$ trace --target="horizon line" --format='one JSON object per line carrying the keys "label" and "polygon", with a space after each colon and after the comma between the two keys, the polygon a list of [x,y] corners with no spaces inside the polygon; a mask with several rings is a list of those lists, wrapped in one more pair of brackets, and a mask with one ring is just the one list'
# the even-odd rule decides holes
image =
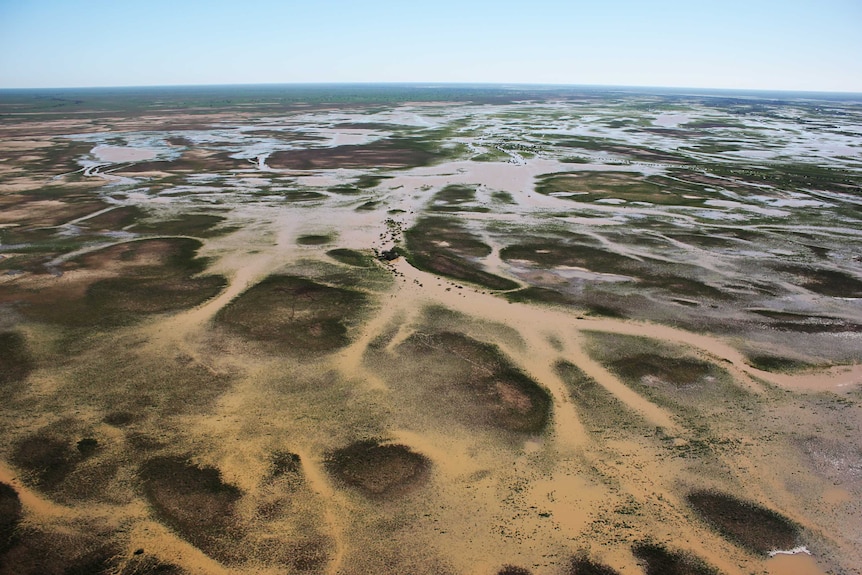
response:
{"label": "horizon line", "polygon": [[572,89],[668,91],[678,92],[697,91],[737,93],[773,93],[862,96],[862,91],[773,88],[742,88],[644,85],[602,84],[574,84],[519,82],[458,82],[436,81],[310,81],[306,82],[274,82],[183,84],[99,85],[31,87],[0,87],[0,92],[13,92],[67,90],[118,90],[131,89],[224,88],[257,87],[374,87],[398,86],[430,89],[446,87],[482,87],[502,89],[517,89],[521,88],[542,89]]}

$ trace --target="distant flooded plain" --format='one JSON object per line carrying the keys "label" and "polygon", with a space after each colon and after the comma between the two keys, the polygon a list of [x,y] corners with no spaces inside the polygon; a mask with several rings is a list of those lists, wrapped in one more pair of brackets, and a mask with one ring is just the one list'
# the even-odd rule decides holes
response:
{"label": "distant flooded plain", "polygon": [[229,102],[208,94],[160,99],[157,107],[136,96],[100,101],[97,92],[70,99],[0,96],[0,315],[0,574],[185,574],[746,574],[776,575],[862,573],[862,225],[862,102],[803,98],[511,90],[386,92],[361,98],[289,90],[258,100],[236,88]]}

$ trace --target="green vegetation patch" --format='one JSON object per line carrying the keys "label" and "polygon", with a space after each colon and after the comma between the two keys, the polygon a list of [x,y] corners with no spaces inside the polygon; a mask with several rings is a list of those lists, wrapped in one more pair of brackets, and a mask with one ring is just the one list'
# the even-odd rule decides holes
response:
{"label": "green vegetation patch", "polygon": [[332,235],[313,234],[308,234],[306,235],[302,235],[297,238],[297,244],[301,245],[312,246],[328,244],[335,240]]}
{"label": "green vegetation patch", "polygon": [[580,202],[592,202],[602,199],[620,199],[629,202],[639,202],[662,205],[678,206],[701,205],[705,197],[700,186],[689,184],[661,176],[644,176],[638,173],[607,171],[590,171],[586,172],[572,172],[549,174],[540,178],[536,185],[536,192],[556,196]]}
{"label": "green vegetation patch", "polygon": [[211,173],[245,169],[251,166],[247,160],[230,157],[232,152],[220,152],[206,151],[198,149],[184,151],[181,156],[173,160],[158,160],[138,162],[127,165],[113,172],[119,174],[134,174],[150,172],[181,173]]}
{"label": "green vegetation patch", "polygon": [[728,178],[744,184],[753,183],[761,186],[765,184],[780,190],[809,189],[814,189],[846,194],[850,190],[862,186],[862,175],[857,171],[843,169],[812,163],[788,163],[784,164],[770,163],[769,167],[743,166],[738,166],[730,164],[711,164],[704,167],[707,172],[723,178]]}
{"label": "green vegetation patch", "polygon": [[492,249],[456,219],[440,217],[424,217],[404,233],[410,263],[421,270],[480,285],[495,290],[511,290],[520,286],[516,282],[484,271],[475,260],[490,254]]}
{"label": "green vegetation patch", "polygon": [[410,381],[423,380],[423,393],[428,395],[422,402],[438,404],[445,411],[468,425],[478,423],[514,432],[539,433],[544,429],[550,417],[551,399],[548,392],[525,374],[512,365],[496,345],[484,343],[457,332],[438,332],[430,334],[420,333],[413,334],[399,346],[399,352],[413,356],[422,373],[410,378]]}
{"label": "green vegetation patch", "polygon": [[800,543],[800,533],[798,527],[788,519],[776,512],[751,502],[743,501],[727,494],[712,491],[694,491],[686,496],[686,500],[703,519],[726,538],[751,551],[760,554],[779,549],[785,550],[797,547]]}
{"label": "green vegetation patch", "polygon": [[348,328],[357,321],[369,303],[366,295],[354,290],[324,285],[303,277],[284,275],[272,275],[250,288],[222,309],[215,318],[216,323],[241,336],[273,345],[281,351],[293,353],[311,353],[328,352],[345,346],[349,343]]}
{"label": "green vegetation patch", "polygon": [[749,354],[746,358],[746,362],[753,367],[764,371],[789,373],[796,372],[815,367],[815,366],[802,360],[767,354]]}
{"label": "green vegetation patch", "polygon": [[491,210],[485,206],[473,205],[469,205],[476,201],[476,187],[457,185],[450,185],[445,187],[434,195],[428,210],[435,212],[478,212],[485,213]]}
{"label": "green vegetation patch", "polygon": [[358,490],[369,498],[380,499],[400,494],[424,481],[432,463],[426,457],[413,451],[408,446],[393,444],[384,444],[377,440],[366,440],[354,443],[330,453],[324,461],[325,468],[335,477],[343,483]]}
{"label": "green vegetation patch", "polygon": [[[619,377],[625,384],[659,404],[669,408],[698,428],[706,431],[703,420],[704,413],[722,414],[729,410],[748,409],[754,408],[752,395],[736,384],[729,373],[714,363],[693,356],[685,347],[668,344],[648,338],[598,332],[587,332],[587,349],[589,353]],[[708,443],[722,442],[720,438],[706,435],[702,440]]]}
{"label": "green vegetation patch", "polygon": [[218,226],[227,219],[222,216],[207,214],[186,214],[179,218],[160,221],[139,223],[130,230],[142,234],[150,234],[170,236],[189,236],[201,238],[207,238],[217,236],[231,231],[236,228],[219,228]]}
{"label": "green vegetation patch", "polygon": [[352,184],[358,188],[363,189],[375,187],[387,179],[391,179],[393,176],[372,174],[363,174],[356,179]]}
{"label": "green vegetation patch", "polygon": [[[217,295],[227,285],[223,276],[195,276],[203,269],[204,261],[194,256],[200,244],[193,240],[172,240],[166,247],[161,244],[153,246],[141,242],[131,247],[132,257],[146,258],[146,254],[152,251],[162,258],[162,265],[145,265],[128,269],[122,276],[97,281],[86,290],[85,304],[89,317],[82,317],[77,320],[87,324],[91,321],[104,325],[130,322],[143,315],[176,311],[193,307]],[[130,252],[126,251],[119,257],[130,256]]]}
{"label": "green vegetation patch", "polygon": [[374,267],[374,263],[373,259],[370,255],[354,250],[343,248],[337,248],[326,252],[326,255],[341,263],[361,268],[370,268]]}
{"label": "green vegetation patch", "polygon": [[505,295],[506,299],[512,302],[527,303],[535,303],[553,305],[571,305],[575,300],[571,297],[561,292],[547,288],[531,286],[514,291],[506,292]]}
{"label": "green vegetation patch", "polygon": [[236,506],[243,493],[236,487],[223,482],[219,471],[214,468],[197,466],[187,459],[173,456],[150,459],[141,467],[140,472],[144,493],[156,517],[163,523],[205,553],[216,559],[230,563],[235,562],[239,553],[234,538],[237,530]]}

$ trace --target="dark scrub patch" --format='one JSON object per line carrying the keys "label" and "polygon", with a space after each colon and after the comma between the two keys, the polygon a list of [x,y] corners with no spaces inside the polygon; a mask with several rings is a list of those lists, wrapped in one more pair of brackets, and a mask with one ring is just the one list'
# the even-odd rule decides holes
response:
{"label": "dark scrub patch", "polygon": [[23,508],[17,493],[12,487],[4,483],[0,483],[0,556],[14,545],[16,530],[23,516]]}
{"label": "dark scrub patch", "polygon": [[243,552],[235,544],[237,530],[236,504],[241,496],[240,490],[234,486],[223,482],[219,470],[209,467],[200,467],[183,458],[177,457],[159,457],[147,461],[140,470],[145,495],[158,519],[205,553],[220,561],[233,562],[237,560],[237,554]]}
{"label": "dark scrub patch", "polygon": [[711,364],[696,359],[680,357],[670,357],[653,354],[638,354],[633,356],[621,358],[609,364],[610,368],[624,378],[633,381],[641,381],[648,377],[656,378],[662,382],[678,388],[683,388],[696,384],[709,374],[712,368]]}
{"label": "dark scrub patch", "polygon": [[382,444],[375,439],[357,442],[333,452],[326,459],[325,466],[331,474],[345,484],[355,488],[367,496],[377,499],[382,499],[399,494],[420,482],[426,475],[430,467],[430,461],[422,455],[414,452],[404,445]]}
{"label": "dark scrub patch", "polygon": [[358,291],[329,286],[296,276],[273,275],[249,289],[222,309],[216,316],[216,322],[237,334],[255,340],[272,344],[280,350],[297,354],[311,352],[329,352],[349,344],[348,327],[357,317],[367,303],[367,297]]}
{"label": "dark scrub patch", "polygon": [[7,385],[24,380],[35,368],[35,363],[29,353],[24,336],[17,332],[2,332],[0,336],[0,394]]}
{"label": "dark scrub patch", "polygon": [[399,354],[410,361],[406,375],[410,381],[422,381],[422,402],[430,406],[436,406],[468,425],[483,424],[512,432],[537,433],[544,429],[550,417],[551,399],[547,391],[510,363],[498,346],[481,342],[460,333],[452,332],[438,332],[433,334],[419,333],[413,334],[398,347]]}
{"label": "dark scrub patch", "polygon": [[174,564],[164,563],[152,556],[147,554],[144,549],[138,549],[132,557],[128,559],[116,575],[185,575],[187,572]]}
{"label": "dark scrub patch", "polygon": [[777,549],[791,549],[799,545],[799,530],[791,521],[778,513],[751,502],[742,501],[730,495],[711,491],[696,491],[689,494],[686,498],[689,504],[712,526],[725,537],[754,552],[764,554]]}
{"label": "dark scrub patch", "polygon": [[45,431],[42,431],[22,440],[15,447],[11,459],[14,464],[25,471],[25,478],[31,483],[40,488],[51,491],[59,487],[78,464],[81,459],[80,454],[73,448],[70,440]]}
{"label": "dark scrub patch", "polygon": [[568,575],[619,575],[619,572],[612,568],[606,565],[592,561],[586,557],[576,557],[572,559],[569,568]]}
{"label": "dark scrub patch", "polygon": [[660,545],[649,543],[641,543],[634,546],[632,550],[635,556],[643,566],[645,570],[645,575],[719,575],[719,571],[707,564],[702,560],[689,553],[672,552]]}

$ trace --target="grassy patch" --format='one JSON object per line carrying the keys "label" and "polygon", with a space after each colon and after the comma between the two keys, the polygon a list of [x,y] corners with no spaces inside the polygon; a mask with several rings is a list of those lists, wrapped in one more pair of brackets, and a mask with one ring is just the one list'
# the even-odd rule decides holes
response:
{"label": "grassy patch", "polygon": [[18,467],[25,471],[25,476],[30,483],[49,492],[57,490],[74,470],[84,457],[72,445],[71,439],[49,431],[44,430],[22,440],[16,444],[11,457],[12,462]]}
{"label": "grassy patch", "polygon": [[89,218],[81,223],[87,228],[93,230],[119,230],[129,226],[135,223],[146,214],[144,211],[136,206],[125,206],[118,207],[94,217]]}
{"label": "grassy patch", "polygon": [[361,268],[371,268],[375,266],[372,257],[359,251],[343,248],[337,248],[326,252],[326,255],[341,263]]}
{"label": "grassy patch", "polygon": [[302,277],[282,275],[272,275],[250,288],[221,310],[215,318],[216,323],[241,336],[273,345],[281,351],[292,353],[316,353],[332,351],[349,344],[348,327],[355,322],[368,303],[366,295],[354,290],[328,286]]}
{"label": "grassy patch", "polygon": [[558,239],[560,240],[536,240],[524,243],[510,245],[500,250],[500,257],[507,262],[525,261],[538,267],[547,268],[562,266],[578,267],[601,273],[609,273],[625,275],[635,271],[639,262],[625,256],[600,248],[589,245]]}
{"label": "grassy patch", "polygon": [[352,184],[358,188],[363,189],[372,188],[378,186],[379,184],[387,179],[391,179],[392,176],[388,176],[371,174],[363,174],[356,179]]}
{"label": "grassy patch", "polygon": [[282,151],[276,151],[267,158],[267,165],[277,169],[293,169],[302,170],[348,168],[372,168],[376,167],[401,168],[424,166],[444,157],[425,142],[419,140],[406,138],[389,138],[362,145],[347,145],[324,148]]}
{"label": "grassy patch", "polygon": [[480,423],[514,432],[538,433],[544,429],[550,417],[551,399],[547,391],[511,364],[497,346],[481,342],[459,333],[451,332],[439,332],[430,334],[414,334],[398,347],[399,352],[413,357],[417,366],[422,366],[422,373],[411,379],[425,381],[423,391],[429,395],[423,402],[443,403],[441,409],[468,424]]}

